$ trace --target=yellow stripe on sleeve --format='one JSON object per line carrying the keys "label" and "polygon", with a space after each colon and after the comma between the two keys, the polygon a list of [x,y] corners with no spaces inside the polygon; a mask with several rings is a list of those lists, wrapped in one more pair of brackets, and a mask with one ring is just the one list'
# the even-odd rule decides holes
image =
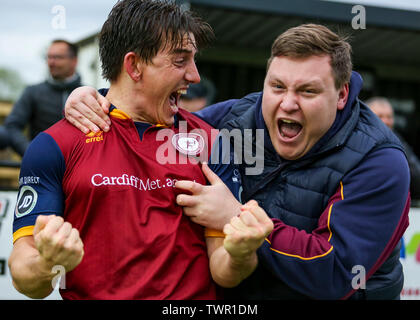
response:
{"label": "yellow stripe on sleeve", "polygon": [[[333,250],[333,246],[330,247],[329,250],[322,254],[314,256],[308,257],[303,257],[298,255],[292,254],[291,254],[277,250],[271,247],[271,243],[266,237],[265,241],[267,241],[270,245],[270,250],[271,250],[280,254],[288,256],[297,258],[303,260],[311,260],[323,257],[327,255]],[[330,226],[330,221],[332,209],[334,203],[332,203],[329,208],[327,224],[327,227],[329,232],[329,236],[327,241],[330,242],[332,236],[332,232]]]}
{"label": "yellow stripe on sleeve", "polygon": [[297,258],[301,260],[312,260],[323,257],[327,255],[333,250],[333,246],[331,246],[329,250],[322,254],[314,256],[308,257],[304,257],[297,255],[286,253],[275,249],[271,247],[271,243],[266,237],[265,241],[267,241],[270,245],[270,250],[286,256],[293,257]]}
{"label": "yellow stripe on sleeve", "polygon": [[[331,245],[330,249],[324,253],[316,256],[308,257],[304,257],[297,255],[286,253],[275,249],[271,247],[271,243],[266,237],[265,241],[267,241],[270,245],[270,250],[271,250],[280,254],[292,257],[295,257],[302,260],[311,260],[326,256],[328,254],[333,250],[333,246]],[[330,225],[331,220],[332,210],[334,203],[332,203],[329,208],[327,223],[327,227],[329,232],[329,236],[327,241],[330,242],[333,234]],[[344,200],[344,189],[342,181],[340,181],[340,192],[341,200]]]}
{"label": "yellow stripe on sleeve", "polygon": [[34,226],[26,226],[19,229],[13,233],[13,243],[20,238],[25,236],[29,236],[33,235]]}
{"label": "yellow stripe on sleeve", "polygon": [[226,235],[222,232],[214,229],[211,229],[205,228],[205,237],[213,237],[224,238],[225,236]]}

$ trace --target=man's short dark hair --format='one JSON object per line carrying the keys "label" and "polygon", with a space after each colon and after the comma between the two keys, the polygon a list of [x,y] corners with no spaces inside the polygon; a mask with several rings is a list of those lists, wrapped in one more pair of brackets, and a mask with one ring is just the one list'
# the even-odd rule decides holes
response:
{"label": "man's short dark hair", "polygon": [[60,39],[56,39],[52,41],[51,44],[59,43],[63,43],[67,44],[69,52],[69,56],[72,57],[77,57],[78,55],[78,49],[77,45],[74,44],[66,40]]}
{"label": "man's short dark hair", "polygon": [[335,33],[323,25],[311,24],[303,24],[289,29],[277,37],[272,46],[271,56],[268,61],[267,70],[275,57],[285,56],[295,58],[306,58],[312,56],[328,55],[331,59],[330,63],[332,68],[336,88],[338,89],[350,81],[351,74],[352,70],[351,47],[346,38]]}
{"label": "man's short dark hair", "polygon": [[193,33],[197,48],[201,48],[209,44],[214,36],[212,29],[207,23],[190,11],[183,10],[172,1],[136,0],[121,0],[114,6],[102,28],[99,38],[99,49],[102,65],[102,76],[111,82],[116,80],[119,76],[125,55],[129,52],[135,52],[145,63],[149,63],[161,49],[169,45],[169,49],[174,49],[182,46],[185,35]]}

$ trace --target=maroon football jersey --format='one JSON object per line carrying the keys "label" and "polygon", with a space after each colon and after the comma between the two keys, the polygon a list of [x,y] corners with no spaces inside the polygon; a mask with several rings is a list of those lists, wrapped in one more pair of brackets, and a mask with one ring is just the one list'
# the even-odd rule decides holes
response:
{"label": "maroon football jersey", "polygon": [[[207,183],[198,162],[187,158],[188,154],[197,156],[210,154],[212,127],[188,112],[180,110],[175,123],[171,128],[152,126],[145,131],[141,140],[133,121],[117,108],[111,112],[112,128],[109,132],[84,135],[64,119],[46,131],[56,143],[64,158],[65,170],[61,180],[64,199],[63,218],[79,230],[84,246],[85,254],[81,263],[72,271],[66,274],[66,288],[60,291],[64,299],[216,299],[216,290],[209,271],[209,264],[204,237],[203,227],[191,222],[176,203],[177,191],[173,184],[178,180],[194,180],[202,184]],[[190,135],[180,132],[180,121],[186,121],[188,131],[201,128]]]}

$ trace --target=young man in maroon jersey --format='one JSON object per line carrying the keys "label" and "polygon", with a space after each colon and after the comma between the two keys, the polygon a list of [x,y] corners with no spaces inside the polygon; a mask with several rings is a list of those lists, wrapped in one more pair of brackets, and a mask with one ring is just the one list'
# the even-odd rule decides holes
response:
{"label": "young man in maroon jersey", "polygon": [[[14,229],[14,247],[9,262],[14,285],[18,291],[32,298],[42,298],[51,293],[55,267],[62,266],[66,270],[65,287],[59,291],[64,299],[217,299],[215,280],[220,285],[228,287],[235,286],[255,269],[257,262],[256,251],[274,225],[261,208],[251,201],[225,226],[226,237],[205,237],[203,228],[190,220],[176,203],[175,182],[179,180],[194,180],[203,185],[206,181],[200,163],[191,160],[165,164],[160,163],[156,157],[158,151],[165,143],[177,160],[186,160],[181,141],[186,143],[188,152],[195,151],[194,155],[211,154],[211,144],[203,137],[212,135],[212,128],[194,115],[177,107],[178,96],[192,83],[197,83],[200,79],[194,60],[197,49],[208,43],[212,36],[211,28],[190,12],[181,10],[176,5],[166,2],[146,0],[124,0],[115,5],[102,29],[100,37],[100,53],[104,77],[111,82],[110,90],[104,93],[111,103],[110,114],[113,128],[110,132],[82,133],[65,120],[61,121],[42,133],[31,143],[22,162],[21,183],[15,212]],[[216,165],[212,170],[228,173],[224,180],[236,195],[239,186],[231,183],[233,170],[225,165]],[[162,131],[171,139],[172,145],[157,138]],[[183,124],[187,126],[188,133],[180,131]],[[189,134],[194,128],[203,134]],[[213,182],[220,178],[214,175]],[[203,170],[210,170],[204,164]]]}

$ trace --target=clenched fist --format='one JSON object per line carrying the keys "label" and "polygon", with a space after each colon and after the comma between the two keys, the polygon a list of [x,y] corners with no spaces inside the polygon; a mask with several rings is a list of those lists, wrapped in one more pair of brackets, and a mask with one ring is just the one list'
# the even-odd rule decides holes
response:
{"label": "clenched fist", "polygon": [[224,242],[224,247],[231,257],[237,260],[245,259],[256,252],[256,251],[262,244],[264,240],[271,232],[274,226],[272,221],[265,212],[258,204],[255,200],[251,200],[246,204],[242,206],[240,215],[233,217],[229,223],[225,225],[223,230],[226,235]]}
{"label": "clenched fist", "polygon": [[63,218],[55,215],[39,215],[36,221],[33,234],[36,247],[45,263],[50,266],[61,265],[65,268],[66,272],[73,270],[81,261],[84,255],[83,244],[77,229],[73,228],[69,222],[65,222]]}

